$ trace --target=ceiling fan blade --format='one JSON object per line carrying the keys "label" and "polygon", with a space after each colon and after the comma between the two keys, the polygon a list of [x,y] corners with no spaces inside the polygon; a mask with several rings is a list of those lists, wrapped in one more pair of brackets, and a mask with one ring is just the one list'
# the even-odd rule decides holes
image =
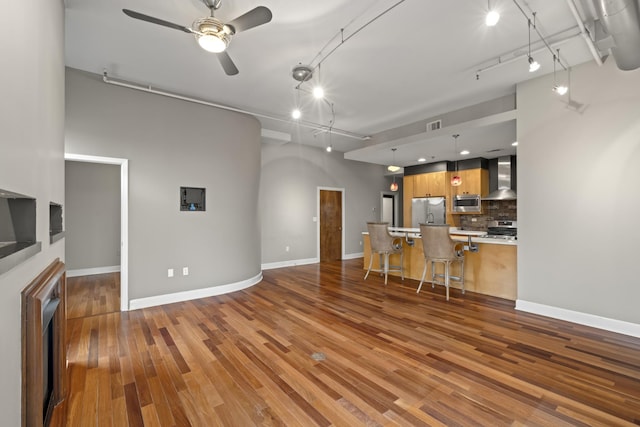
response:
{"label": "ceiling fan blade", "polygon": [[260,6],[251,10],[229,22],[225,25],[232,27],[236,33],[242,31],[270,22],[272,18],[272,12],[266,7]]}
{"label": "ceiling fan blade", "polygon": [[235,75],[239,72],[237,68],[232,60],[226,51],[224,51],[219,53],[215,53],[226,74],[232,76],[230,75]]}
{"label": "ceiling fan blade", "polygon": [[121,9],[125,14],[133,18],[174,29],[182,31],[188,33],[195,33],[192,29],[187,27],[183,26],[163,20],[147,15],[143,14],[127,9]]}

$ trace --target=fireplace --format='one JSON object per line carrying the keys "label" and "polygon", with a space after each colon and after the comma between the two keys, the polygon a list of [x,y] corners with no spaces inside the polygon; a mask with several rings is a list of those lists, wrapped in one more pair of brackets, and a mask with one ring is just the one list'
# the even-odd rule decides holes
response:
{"label": "fireplace", "polygon": [[65,286],[66,277],[64,264],[58,258],[22,291],[22,425],[26,427],[48,425],[55,406],[63,402],[66,396],[66,329]]}

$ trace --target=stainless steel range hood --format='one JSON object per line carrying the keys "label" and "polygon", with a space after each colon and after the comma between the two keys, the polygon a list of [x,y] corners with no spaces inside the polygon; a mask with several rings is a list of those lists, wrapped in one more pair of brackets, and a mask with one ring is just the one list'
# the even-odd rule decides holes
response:
{"label": "stainless steel range hood", "polygon": [[516,192],[511,189],[511,156],[498,157],[498,189],[492,192],[486,197],[482,198],[482,200],[516,200],[517,198]]}

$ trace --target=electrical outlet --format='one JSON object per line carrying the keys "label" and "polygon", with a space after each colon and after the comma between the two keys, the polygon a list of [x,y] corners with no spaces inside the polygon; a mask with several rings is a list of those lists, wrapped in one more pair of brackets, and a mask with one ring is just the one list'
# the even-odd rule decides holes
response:
{"label": "electrical outlet", "polygon": [[171,278],[172,277],[174,276],[174,269],[168,269],[167,272],[167,277]]}
{"label": "electrical outlet", "polygon": [[187,267],[183,267],[182,272],[183,276],[188,276],[189,274],[189,268]]}
{"label": "electrical outlet", "polygon": [[286,246],[285,249],[286,252],[289,252],[290,251],[290,247],[288,246]]}

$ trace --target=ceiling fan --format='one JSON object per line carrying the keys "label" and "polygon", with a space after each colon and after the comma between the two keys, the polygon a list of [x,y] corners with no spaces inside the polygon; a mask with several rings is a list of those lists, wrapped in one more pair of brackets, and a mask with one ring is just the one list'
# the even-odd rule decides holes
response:
{"label": "ceiling fan", "polygon": [[237,75],[239,71],[226,51],[232,36],[239,32],[270,22],[272,18],[272,13],[267,7],[259,6],[230,21],[225,23],[214,17],[214,11],[220,7],[222,0],[201,0],[210,10],[210,16],[203,17],[195,20],[190,28],[127,9],[122,9],[127,16],[155,24],[193,34],[201,47],[207,51],[215,53],[227,75]]}

